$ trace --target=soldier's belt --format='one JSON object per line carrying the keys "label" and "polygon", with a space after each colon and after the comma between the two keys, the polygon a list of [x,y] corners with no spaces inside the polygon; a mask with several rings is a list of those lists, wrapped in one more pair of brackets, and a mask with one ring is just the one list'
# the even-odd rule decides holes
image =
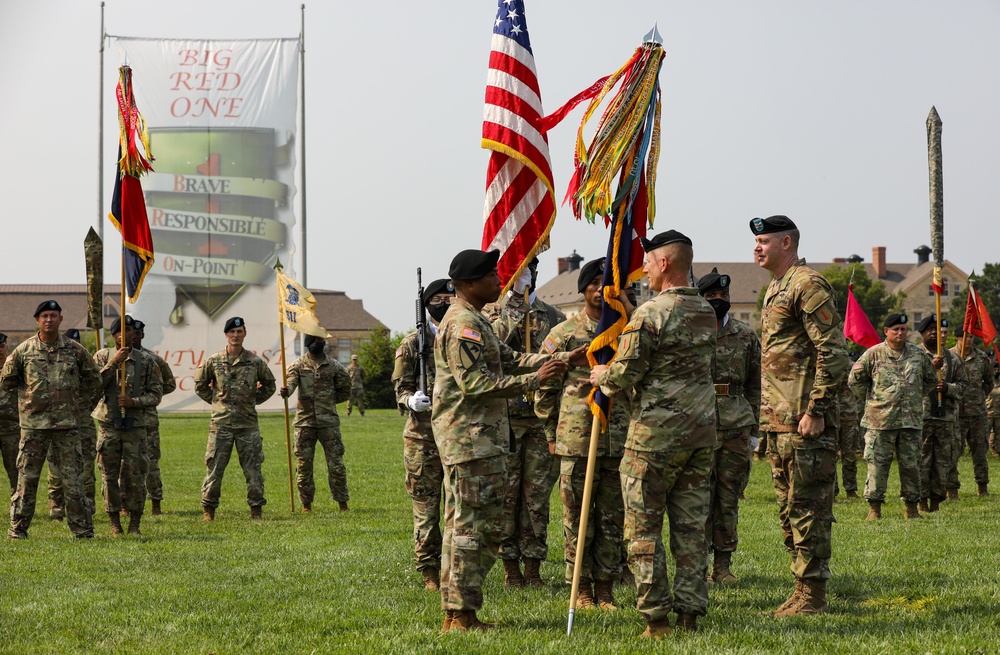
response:
{"label": "soldier's belt", "polygon": [[716,396],[733,396],[738,395],[741,391],[739,385],[731,384],[715,384],[714,387]]}

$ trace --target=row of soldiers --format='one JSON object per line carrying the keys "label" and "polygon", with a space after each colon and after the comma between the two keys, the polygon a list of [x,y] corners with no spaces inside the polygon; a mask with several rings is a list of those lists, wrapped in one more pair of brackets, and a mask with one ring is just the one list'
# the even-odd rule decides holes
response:
{"label": "row of soldiers", "polygon": [[[534,261],[499,306],[498,252],[460,252],[452,261],[448,276],[427,286],[423,300],[431,317],[424,336],[428,349],[426,390],[419,387],[419,336],[414,332],[398,347],[393,380],[400,409],[408,415],[404,432],[406,487],[413,501],[416,568],[423,574],[425,589],[440,590],[445,614],[442,632],[494,627],[482,621],[482,582],[498,556],[504,564],[504,583],[512,587],[540,585],[539,563],[547,557],[548,498],[557,479],[563,505],[565,579],[571,581],[580,543],[584,549],[578,607],[614,610],[613,583],[630,576],[637,588],[637,606],[647,623],[645,637],[660,638],[674,629],[696,631],[698,617],[707,613],[707,585],[737,582],[730,567],[738,544],[738,501],[747,485],[754,444],[763,443],[771,467],[781,529],[796,586],[775,617],[825,612],[838,450],[853,456],[857,395],[865,396],[866,497],[880,511],[888,470],[884,455],[895,431],[891,417],[906,414],[917,422],[906,435],[924,444],[927,475],[903,487],[909,511],[925,499],[925,512],[937,510],[950,469],[958,461],[933,421],[952,426],[965,387],[952,380],[961,363],[930,355],[935,351],[934,326],[921,324],[924,345],[904,352],[922,367],[901,385],[895,354],[906,316],[891,316],[885,327],[886,343],[869,350],[852,370],[832,287],[798,255],[797,226],[785,216],[754,219],[755,260],[775,276],[763,298],[762,337],[730,315],[729,277],[714,271],[694,284],[688,278],[693,257],[692,241],[673,229],[644,242],[645,271],[656,297],[637,308],[625,292],[617,298],[628,319],[612,364],[577,373],[595,336],[603,302],[603,258],[586,263],[577,279],[585,309],[568,320],[534,296]],[[591,507],[581,506],[592,416],[588,398],[596,387],[614,399],[606,430],[600,432]],[[666,570],[664,518],[677,571],[671,589]],[[587,535],[577,535],[582,511],[591,512]],[[934,390],[951,403],[942,416],[934,403]],[[917,401],[893,396],[901,387]],[[438,527],[443,494],[443,537]],[[935,369],[944,369],[943,382],[936,382]],[[919,489],[910,510],[911,487]]]}
{"label": "row of soldiers", "polygon": [[[61,520],[63,512],[73,536],[92,539],[96,498],[94,460],[101,471],[103,503],[113,535],[123,534],[120,515],[129,515],[128,533],[139,534],[147,495],[154,515],[162,514],[163,485],[159,470],[160,444],[157,404],[177,386],[167,362],[141,345],[145,325],[129,316],[115,319],[109,328],[117,348],[98,350],[93,356],[80,344],[76,329],[61,335],[62,309],[57,300],[46,300],[34,312],[39,331],[7,355],[6,335],[0,335],[0,353],[5,361],[0,376],[0,441],[5,469],[11,486],[11,523],[7,535],[13,539],[26,539],[35,511],[37,489],[44,461],[49,460],[50,517]],[[195,372],[195,392],[212,406],[201,498],[205,521],[213,521],[220,501],[223,476],[235,447],[244,473],[251,519],[261,519],[265,500],[262,470],[264,455],[256,407],[274,394],[277,384],[264,360],[243,346],[247,326],[241,317],[231,317],[224,326],[227,347],[206,359]],[[325,354],[326,340],[308,335],[304,341],[308,353],[295,361],[288,370],[288,385],[280,390],[284,398],[298,390],[295,431],[298,489],[304,512],[309,512],[315,493],[313,462],[317,442],[324,447],[331,492],[343,512],[348,510],[349,497],[336,404],[356,396],[351,370]]]}

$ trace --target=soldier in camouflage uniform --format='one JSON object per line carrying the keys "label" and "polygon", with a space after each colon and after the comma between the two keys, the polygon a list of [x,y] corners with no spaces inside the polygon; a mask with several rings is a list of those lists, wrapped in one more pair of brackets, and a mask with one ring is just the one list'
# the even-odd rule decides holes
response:
{"label": "soldier in camouflage uniform", "polygon": [[351,396],[351,379],[343,365],[325,354],[326,340],[312,335],[306,335],[303,342],[308,353],[298,358],[287,370],[287,386],[281,389],[280,394],[285,399],[298,388],[297,408],[294,422],[295,430],[294,450],[296,458],[297,486],[304,513],[310,513],[316,489],[313,474],[315,452],[317,441],[323,446],[328,476],[328,483],[333,499],[338,503],[340,511],[348,511],[349,497],[346,468],[343,461],[344,449],[336,405]]}
{"label": "soldier in camouflage uniform", "polygon": [[[151,515],[157,516],[162,514],[163,486],[159,462],[161,454],[158,412],[157,407],[147,407],[146,412],[146,438],[143,444],[143,461],[145,465],[145,478],[147,494],[151,504]],[[141,320],[135,320],[135,337],[134,348],[139,349],[154,361],[160,372],[164,396],[176,390],[176,381],[168,363],[153,351],[142,346],[145,325]]]}
{"label": "soldier in camouflage uniform", "polygon": [[792,560],[791,569],[796,578],[795,591],[775,612],[775,617],[827,612],[826,590],[832,548],[833,498],[838,440],[838,390],[848,372],[849,361],[835,294],[829,282],[798,257],[799,230],[785,215],[751,219],[750,226],[756,241],[754,252],[759,265],[774,276],[765,294],[762,311],[762,393],[760,429],[768,434],[768,451],[784,543]]}
{"label": "soldier in camouflage uniform", "polygon": [[[17,463],[18,447],[20,439],[20,430],[17,401],[18,403],[17,393],[0,387],[0,450],[4,466],[9,482],[11,496],[15,492],[17,484]],[[6,360],[8,352],[7,335],[0,332],[0,360]]]}
{"label": "soldier in camouflage uniform", "polygon": [[80,467],[82,456],[78,431],[80,398],[91,395],[99,386],[101,378],[97,368],[86,349],[58,333],[63,318],[59,304],[53,299],[40,304],[34,315],[39,327],[39,334],[23,342],[6,358],[0,377],[0,389],[18,394],[21,440],[19,445],[17,486],[11,500],[11,523],[7,536],[17,539],[26,539],[35,508],[37,488],[45,458],[51,446],[63,481],[68,525],[75,537],[93,538],[93,520],[83,489]]}
{"label": "soldier in camouflage uniform", "polygon": [[[551,493],[559,473],[559,462],[550,454],[544,430],[534,412],[532,392],[507,400],[513,437],[507,468],[507,485],[505,490],[503,531],[499,551],[505,572],[505,585],[510,587],[543,586],[539,564],[547,558],[547,539]],[[534,296],[538,259],[533,258],[519,283],[528,285],[529,299],[530,347],[526,347],[523,290],[516,283],[513,293],[489,317],[498,338],[516,352],[539,352],[545,338],[553,326],[565,320],[563,313]],[[524,576],[519,564],[524,559]]]}
{"label": "soldier in camouflage uniform", "polygon": [[433,391],[436,370],[433,351],[435,336],[454,295],[453,287],[449,279],[438,279],[426,286],[422,300],[431,319],[424,333],[425,347],[425,388],[421,389],[419,351],[419,334],[415,332],[405,337],[396,352],[392,380],[399,409],[407,418],[403,432],[404,445],[403,454],[406,473],[405,486],[412,503],[413,518],[414,562],[424,581],[424,589],[431,591],[440,591],[441,546],[440,513],[443,478],[443,468],[431,425],[431,400],[425,391]]}
{"label": "soldier in camouflage uniform", "polygon": [[961,358],[963,339],[967,340],[963,361],[967,379],[965,392],[960,402],[958,428],[956,439],[952,452],[952,465],[949,472],[947,487],[948,498],[957,500],[960,486],[958,470],[958,462],[967,443],[970,451],[979,498],[989,495],[988,489],[989,477],[988,450],[989,420],[987,415],[986,400],[993,388],[993,367],[987,355],[973,346],[974,337],[965,338],[963,326],[958,326],[954,332],[959,342],[950,350]]}
{"label": "soldier in camouflage uniform", "polygon": [[[672,229],[642,242],[646,255],[644,268],[651,289],[660,293],[634,311],[619,340],[616,357],[610,366],[594,365],[589,379],[611,397],[633,388],[636,413],[632,416],[620,469],[625,509],[624,537],[629,553],[628,563],[636,581],[637,607],[648,625],[642,637],[657,639],[671,632],[669,612],[677,612],[677,630],[697,631],[697,617],[706,615],[708,602],[707,570],[708,546],[705,533],[710,503],[710,480],[716,434],[716,406],[712,374],[716,344],[717,322],[713,308],[690,285],[688,274],[693,256],[691,240]],[[676,568],[673,595],[670,588],[662,535],[664,514],[669,519],[670,547]]]}
{"label": "soldier in camouflage uniform", "polygon": [[350,365],[346,368],[352,383],[352,387],[347,406],[347,413],[349,417],[356,406],[361,416],[364,416],[365,409],[364,386],[363,387],[365,371],[359,363],[357,355],[352,355]]}
{"label": "soldier in camouflage uniform", "polygon": [[920,519],[917,504],[920,499],[920,441],[923,422],[923,399],[937,383],[934,368],[920,348],[907,341],[908,327],[906,314],[889,314],[883,325],[885,341],[867,350],[853,366],[849,378],[849,386],[854,393],[865,398],[866,405],[861,424],[867,431],[865,435],[865,459],[867,463],[867,475],[864,493],[870,507],[867,520],[881,520],[888,478],[894,454],[898,462],[901,492],[905,505],[905,519]]}
{"label": "soldier in camouflage uniform", "polygon": [[[104,508],[109,517],[112,535],[121,535],[120,510],[123,506],[130,516],[128,534],[140,534],[140,524],[146,498],[144,453],[142,449],[148,418],[146,410],[159,404],[162,397],[162,382],[160,370],[153,359],[132,345],[134,322],[131,316],[126,315],[124,323],[117,317],[109,328],[118,348],[112,355],[111,349],[100,349],[93,357],[101,372],[103,381],[101,398],[93,414],[98,423],[98,461],[102,476],[102,489],[104,497]],[[124,394],[120,381],[123,361],[125,372]]]}
{"label": "soldier in camouflage uniform", "polygon": [[[491,628],[476,616],[483,603],[481,584],[495,561],[500,540],[506,470],[511,431],[505,399],[533,390],[566,368],[567,355],[517,354],[497,338],[481,310],[488,303],[497,301],[501,287],[496,267],[500,252],[461,251],[452,261],[449,273],[458,294],[441,322],[434,344],[435,376],[432,411],[432,428],[444,469],[445,523],[442,550],[441,591],[445,619],[441,631]],[[538,372],[515,375],[518,369],[540,366]],[[574,362],[585,362],[585,352],[575,353]]]}
{"label": "soldier in camouflage uniform", "polygon": [[710,486],[712,497],[706,529],[710,547],[714,553],[713,567],[708,579],[709,583],[735,584],[737,579],[730,570],[732,555],[738,547],[739,499],[749,480],[752,441],[758,434],[760,403],[760,341],[750,326],[730,316],[730,277],[714,270],[698,281],[699,292],[714,309],[718,324],[714,374],[717,417],[717,437],[714,447],[713,465]]}
{"label": "soldier in camouflage uniform", "polygon": [[[585,538],[577,605],[578,609],[616,609],[612,586],[621,576],[624,511],[619,470],[631,413],[631,389],[618,394],[612,406],[609,425],[599,434],[588,527]],[[578,551],[580,521],[591,434],[594,419],[587,399],[593,388],[588,379],[578,374],[570,373],[558,377],[541,387],[535,395],[535,411],[544,428],[550,451],[559,459],[559,487],[563,508],[565,579],[571,585]],[[581,268],[578,278],[578,290],[584,295],[585,309],[552,329],[541,347],[546,353],[569,352],[589,344],[594,338],[603,307],[602,282],[605,257],[590,261]]]}
{"label": "soldier in camouflage uniform", "polygon": [[[81,396],[79,408],[80,414],[80,425],[79,430],[82,451],[81,476],[84,492],[89,504],[89,510],[92,516],[96,509],[96,481],[95,466],[97,458],[97,431],[92,412],[96,407],[99,398],[97,394],[90,397]],[[61,478],[57,466],[52,457],[52,449],[50,449],[48,460],[48,468],[47,481],[50,519],[60,521],[65,518],[65,501]],[[72,328],[65,331],[64,336],[76,342],[81,343],[80,333],[78,329]]]}
{"label": "soldier in camouflage uniform", "polygon": [[[857,463],[860,438],[860,427],[857,409],[857,400],[845,377],[838,394],[839,415],[838,438],[838,452],[841,464],[841,475],[846,497],[851,499],[859,497],[857,490]],[[839,494],[839,486],[835,475],[835,495]]]}
{"label": "soldier in camouflage uniform", "polygon": [[[924,417],[921,450],[921,491],[920,510],[926,512],[938,511],[940,502],[946,499],[948,477],[952,462],[952,450],[955,446],[958,429],[959,403],[966,390],[966,372],[961,358],[950,350],[942,349],[940,364],[936,353],[938,339],[935,313],[920,321],[917,327],[922,339],[922,350],[939,371],[939,380],[934,390],[923,397]],[[946,339],[948,323],[946,318],[941,318],[942,339]],[[943,397],[943,404],[938,400]]]}
{"label": "soldier in camouflage uniform", "polygon": [[262,470],[264,455],[255,406],[264,402],[273,395],[276,389],[276,382],[266,363],[254,353],[242,347],[247,332],[244,319],[232,316],[225,324],[226,348],[208,358],[197,369],[194,377],[196,394],[213,407],[205,459],[207,470],[202,487],[203,520],[213,521],[220,500],[223,476],[235,445],[247,485],[247,499],[252,520],[262,520],[262,507],[266,503]]}
{"label": "soldier in camouflage uniform", "polygon": [[993,387],[987,399],[987,410],[990,427],[990,446],[993,456],[1000,456],[1000,374],[995,358],[990,357],[992,367],[993,383]]}

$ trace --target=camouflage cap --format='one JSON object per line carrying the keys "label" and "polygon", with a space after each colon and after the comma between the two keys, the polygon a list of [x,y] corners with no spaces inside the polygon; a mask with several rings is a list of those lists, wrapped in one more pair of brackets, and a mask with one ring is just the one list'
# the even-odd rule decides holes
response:
{"label": "camouflage cap", "polygon": [[61,313],[62,309],[58,302],[54,300],[46,300],[39,304],[32,317],[37,318],[43,311],[57,311]]}
{"label": "camouflage cap", "polygon": [[775,215],[767,218],[752,218],[749,223],[751,230],[755,235],[759,235],[789,231],[797,228],[794,222],[786,216],[782,215]]}
{"label": "camouflage cap", "polygon": [[243,327],[245,330],[245,322],[243,318],[239,317],[230,317],[226,322],[224,328],[224,332],[227,333],[231,330],[235,328]]}
{"label": "camouflage cap", "polygon": [[488,252],[472,249],[462,251],[453,258],[449,270],[449,277],[453,280],[477,280],[483,278],[495,269],[501,255],[500,251],[495,249]]}
{"label": "camouflage cap", "polygon": [[79,329],[74,328],[70,328],[64,332],[64,336],[75,341],[79,343],[81,341],[81,337]]}
{"label": "camouflage cap", "polygon": [[[112,334],[116,334],[120,332],[122,324],[121,317],[116,317],[111,324],[109,329]],[[125,327],[134,329],[134,319],[129,315],[125,315]]]}
{"label": "camouflage cap", "polygon": [[894,313],[887,316],[883,323],[883,327],[888,328],[898,325],[906,325],[908,321],[908,316],[904,313]]}
{"label": "camouflage cap", "polygon": [[718,289],[722,290],[730,288],[731,278],[727,274],[718,274],[717,267],[713,267],[712,271],[699,279],[697,286],[701,295],[703,295],[709,291]]}
{"label": "camouflage cap", "polygon": [[585,264],[580,270],[577,287],[581,294],[586,288],[597,276],[602,275],[604,271],[605,257],[601,257]]}
{"label": "camouflage cap", "polygon": [[437,279],[428,284],[425,288],[422,298],[423,304],[427,305],[435,295],[444,294],[454,295],[454,285],[450,279]]}
{"label": "camouflage cap", "polygon": [[691,239],[676,230],[668,230],[658,234],[651,239],[640,238],[643,249],[647,253],[651,251],[670,244],[679,242],[693,245]]}

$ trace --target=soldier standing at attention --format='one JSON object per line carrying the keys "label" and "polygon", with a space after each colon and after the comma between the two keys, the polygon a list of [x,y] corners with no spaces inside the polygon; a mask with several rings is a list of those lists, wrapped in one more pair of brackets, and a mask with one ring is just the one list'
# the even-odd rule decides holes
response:
{"label": "soldier standing at attention", "polygon": [[898,462],[901,492],[905,505],[905,519],[920,519],[917,505],[920,498],[920,444],[923,421],[923,399],[937,385],[934,367],[918,346],[908,343],[907,315],[891,313],[884,322],[885,341],[868,349],[853,366],[849,378],[850,389],[867,399],[861,424],[867,431],[865,435],[865,457],[868,469],[864,492],[870,507],[867,520],[881,520],[888,478],[894,454]]}
{"label": "soldier standing at attention", "polygon": [[297,408],[294,422],[295,430],[294,450],[296,458],[297,485],[304,514],[310,512],[316,489],[313,473],[315,452],[317,441],[323,446],[330,490],[341,511],[347,512],[349,497],[346,468],[343,461],[344,449],[336,405],[350,397],[351,391],[351,379],[345,368],[339,362],[325,355],[326,339],[307,334],[302,342],[308,353],[298,358],[287,370],[287,387],[281,387],[280,396],[285,399],[298,388]]}
{"label": "soldier standing at attention", "polygon": [[274,394],[276,387],[275,379],[264,360],[242,346],[247,332],[243,317],[232,317],[224,324],[227,348],[209,357],[195,372],[195,390],[199,397],[213,406],[205,460],[207,471],[202,487],[202,504],[205,521],[213,521],[220,500],[223,476],[230,459],[234,445],[247,483],[247,499],[252,520],[262,520],[262,507],[266,503],[262,470],[264,455],[255,406],[264,402]]}
{"label": "soldier standing at attention", "polygon": [[[590,381],[611,397],[633,388],[636,411],[631,420],[620,470],[625,509],[624,538],[628,546],[628,563],[637,584],[637,608],[648,624],[642,637],[658,639],[671,632],[669,612],[677,612],[676,629],[691,632],[697,631],[697,617],[706,615],[708,602],[707,571],[708,547],[705,531],[709,514],[710,494],[709,481],[716,438],[716,405],[712,374],[716,345],[717,319],[712,308],[688,282],[693,252],[690,238],[672,229],[641,241],[646,253],[644,269],[651,289],[660,293],[634,311],[619,341],[616,358],[610,366],[599,365],[591,368]],[[668,517],[671,552],[676,565],[673,595],[669,585],[662,534],[664,514]]]}
{"label": "soldier standing at attention", "polygon": [[781,215],[749,221],[756,243],[754,251],[757,262],[774,276],[765,294],[762,311],[762,393],[760,430],[768,436],[768,451],[784,543],[792,559],[791,569],[796,578],[795,591],[775,612],[775,617],[827,612],[826,588],[830,573],[832,513],[838,442],[837,392],[848,372],[849,363],[841,317],[837,310],[832,285],[798,257],[799,231],[791,220]]}
{"label": "soldier standing at attention", "polygon": [[712,571],[707,580],[711,583],[735,584],[737,579],[730,570],[732,555],[738,545],[739,498],[748,483],[751,463],[752,440],[757,437],[760,407],[760,341],[750,326],[730,316],[730,277],[714,270],[697,282],[699,292],[713,308],[718,325],[714,375],[717,421],[712,473],[710,484],[712,497],[707,525],[707,533],[714,560]]}
{"label": "soldier standing at attention", "polygon": [[[618,394],[612,404],[609,424],[599,437],[590,513],[593,518],[588,524],[577,601],[577,608],[614,610],[613,585],[620,577],[622,564],[624,511],[619,470],[630,418],[632,397],[629,389]],[[550,452],[559,459],[559,491],[563,506],[565,581],[571,585],[580,540],[579,530],[593,416],[588,399],[593,388],[586,376],[564,373],[541,387],[535,395],[535,412],[542,423]],[[589,346],[595,335],[604,304],[602,286],[605,257],[588,262],[581,268],[578,278],[578,291],[584,295],[584,310],[551,329],[541,349],[547,353],[566,352]],[[628,302],[625,306],[630,312],[634,307]]]}
{"label": "soldier standing at attention", "polygon": [[[841,476],[846,498],[852,499],[858,498],[857,487],[857,465],[860,427],[857,408],[857,399],[850,387],[845,377],[838,394],[839,415],[838,438],[838,449],[841,465]],[[839,492],[837,481],[835,476],[835,497]]]}
{"label": "soldier standing at attention", "polygon": [[[98,421],[98,461],[102,476],[102,489],[104,497],[104,508],[109,516],[112,536],[122,534],[120,511],[123,506],[130,516],[128,534],[140,534],[140,524],[146,497],[144,456],[142,450],[148,418],[146,409],[158,405],[162,397],[162,385],[160,369],[150,357],[132,345],[134,322],[131,316],[126,315],[124,323],[117,317],[111,324],[110,331],[118,349],[112,354],[111,349],[101,349],[93,356],[102,376],[102,396],[92,416]],[[123,361],[125,370],[124,395],[121,390],[121,371]]]}
{"label": "soldier standing at attention", "polygon": [[[156,516],[162,515],[163,485],[159,462],[161,454],[158,411],[155,406],[146,408],[146,437],[143,447],[143,460],[145,464],[145,480],[148,497],[151,502],[151,515]],[[140,320],[134,320],[134,337],[133,348],[141,351],[148,356],[156,365],[160,372],[164,396],[176,390],[176,381],[168,363],[153,351],[143,347],[144,331],[145,324]]]}
{"label": "soldier standing at attention", "polygon": [[[448,271],[457,295],[441,322],[434,344],[435,381],[432,405],[432,428],[444,468],[445,522],[442,550],[441,590],[445,619],[441,630],[487,630],[494,626],[481,622],[476,615],[483,603],[481,584],[495,561],[500,539],[507,460],[512,436],[505,399],[534,389],[567,369],[567,359],[578,365],[586,361],[585,351],[557,355],[516,353],[496,338],[491,326],[481,311],[485,305],[498,299],[501,287],[496,267],[500,251],[465,250],[455,256]],[[515,376],[516,371],[540,366],[538,371]]]}
{"label": "soldier standing at attention", "polygon": [[348,416],[350,416],[355,406],[363,417],[365,410],[364,387],[363,385],[365,372],[363,368],[358,361],[358,356],[355,354],[351,356],[351,362],[347,369],[352,385],[350,397],[348,400],[347,409]]}
{"label": "soldier standing at attention", "polygon": [[79,434],[79,409],[82,397],[88,397],[99,388],[101,376],[89,353],[82,346],[60,335],[59,330],[63,318],[60,305],[53,299],[40,304],[33,314],[40,330],[38,334],[21,343],[6,359],[0,377],[0,386],[5,392],[18,394],[21,440],[19,445],[17,486],[11,500],[11,521],[8,536],[13,539],[26,539],[34,513],[41,470],[50,446],[63,481],[68,526],[76,538],[93,538],[93,519],[84,494],[80,468],[82,457]]}
{"label": "soldier standing at attention", "polygon": [[[957,500],[960,486],[958,471],[958,462],[967,443],[969,448],[974,470],[974,477],[979,498],[989,496],[988,488],[989,478],[988,448],[989,420],[987,415],[986,400],[993,388],[993,367],[987,355],[973,346],[975,338],[970,335],[967,341],[963,362],[967,380],[965,391],[960,402],[958,428],[954,446],[952,450],[952,463],[949,473],[947,488],[948,499]],[[962,358],[962,344],[964,336],[963,326],[959,325],[954,332],[959,341],[950,351]]]}
{"label": "soldier standing at attention", "polygon": [[[540,574],[540,563],[547,558],[547,542],[551,493],[559,473],[559,462],[550,453],[544,430],[533,408],[532,391],[507,400],[513,437],[507,468],[507,484],[505,492],[503,529],[498,556],[503,562],[506,586],[518,588],[525,585],[544,586]],[[498,316],[490,317],[496,336],[514,351],[536,353],[541,351],[542,344],[552,327],[566,319],[564,314],[536,297],[534,291],[537,278],[537,258],[533,258],[503,305]],[[523,295],[526,285],[530,294],[529,301],[530,345],[526,339]],[[524,559],[524,576],[519,564]]]}
{"label": "soldier standing at attention", "polygon": [[[431,398],[420,389],[419,350],[419,334],[415,332],[404,338],[396,352],[392,380],[399,409],[407,418],[403,432],[404,446],[405,486],[412,503],[413,516],[414,562],[424,581],[424,589],[431,591],[440,591],[441,546],[440,513],[443,478],[443,468],[431,424]],[[454,287],[449,279],[438,279],[425,286],[422,300],[430,319],[424,334],[425,349],[426,389],[433,394],[435,376],[434,343],[441,322],[454,295]]]}
{"label": "soldier standing at attention", "polygon": [[[938,511],[940,502],[946,499],[948,475],[952,464],[952,450],[955,446],[958,429],[958,418],[959,402],[966,390],[966,375],[961,358],[950,350],[942,349],[940,359],[937,353],[938,334],[935,314],[930,314],[916,326],[921,335],[923,352],[941,373],[934,390],[924,396],[924,416],[921,451],[921,491],[920,510],[926,512]],[[947,319],[941,318],[942,340],[947,337]]]}
{"label": "soldier standing at attention", "polygon": [[[0,451],[2,455],[3,465],[9,481],[11,496],[15,492],[17,484],[17,461],[18,447],[20,440],[20,431],[17,393],[0,387]],[[7,335],[0,332],[0,360],[6,361],[8,353]]]}
{"label": "soldier standing at attention", "polygon": [[990,356],[991,368],[991,374],[993,377],[993,387],[987,399],[987,409],[990,428],[990,448],[994,457],[1000,456],[1000,371],[996,359]]}

